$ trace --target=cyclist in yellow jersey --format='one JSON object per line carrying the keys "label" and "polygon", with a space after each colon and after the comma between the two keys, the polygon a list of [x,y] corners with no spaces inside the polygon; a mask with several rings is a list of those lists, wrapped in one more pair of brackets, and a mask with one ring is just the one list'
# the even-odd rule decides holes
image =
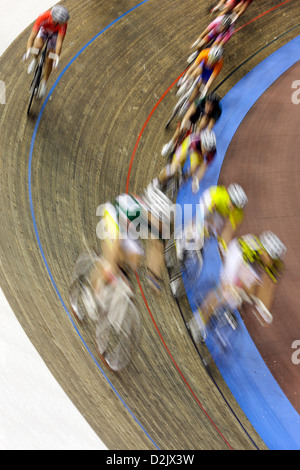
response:
{"label": "cyclist in yellow jersey", "polygon": [[199,188],[199,184],[205,173],[208,167],[212,162],[216,155],[216,134],[211,130],[207,129],[200,131],[199,128],[197,130],[186,137],[182,143],[176,150],[173,155],[171,163],[165,166],[159,175],[154,181],[157,184],[163,187],[167,181],[175,175],[178,170],[182,170],[188,157],[190,158],[190,165],[189,169],[185,174],[186,179],[191,176],[193,177],[193,184],[192,186],[193,192],[197,192]]}
{"label": "cyclist in yellow jersey", "polygon": [[131,195],[123,194],[116,198],[113,202],[108,202],[101,206],[97,214],[103,217],[97,226],[97,235],[101,242],[101,249],[104,259],[101,263],[101,271],[106,281],[108,282],[113,279],[115,274],[121,269],[125,271],[127,267],[137,271],[141,263],[144,253],[143,249],[138,239],[129,236],[131,225],[135,219],[141,216],[143,211],[146,210],[138,199]]}
{"label": "cyclist in yellow jersey", "polygon": [[234,233],[243,220],[244,216],[244,208],[248,201],[247,197],[242,187],[236,183],[232,183],[227,188],[224,186],[212,186],[206,190],[205,190],[200,199],[199,204],[201,216],[203,223],[204,233],[216,236],[224,247],[227,245],[232,238]]}
{"label": "cyclist in yellow jersey", "polygon": [[159,189],[149,184],[141,198],[135,195],[123,194],[117,197],[113,202],[102,205],[97,213],[102,219],[97,226],[97,235],[101,242],[101,247],[105,263],[101,265],[101,271],[108,283],[120,269],[126,272],[127,266],[135,271],[140,267],[141,261],[144,256],[144,252],[140,239],[149,239],[146,257],[149,281],[155,290],[160,290],[160,284],[164,260],[162,238],[170,236],[172,219],[171,202]]}
{"label": "cyclist in yellow jersey", "polygon": [[236,183],[232,183],[227,188],[224,186],[211,186],[203,192],[196,209],[196,215],[187,226],[183,228],[182,232],[178,231],[176,239],[176,250],[178,260],[183,259],[185,252],[189,249],[189,239],[193,239],[197,240],[197,245],[203,247],[206,238],[212,236],[216,237],[218,241],[220,250],[222,255],[226,250],[226,246],[233,237],[235,232],[244,219],[244,208],[248,201],[247,197],[242,187]]}

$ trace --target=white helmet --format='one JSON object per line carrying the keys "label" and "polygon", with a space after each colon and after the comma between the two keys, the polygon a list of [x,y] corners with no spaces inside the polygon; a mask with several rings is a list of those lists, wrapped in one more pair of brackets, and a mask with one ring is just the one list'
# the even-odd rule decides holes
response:
{"label": "white helmet", "polygon": [[221,59],[223,54],[223,50],[222,46],[217,45],[213,45],[215,46],[212,46],[208,54],[208,60],[213,63],[215,63]]}
{"label": "white helmet", "polygon": [[69,13],[67,8],[61,5],[56,5],[52,8],[51,13],[51,15],[54,22],[61,23],[61,24],[66,23],[69,19]]}
{"label": "white helmet", "polygon": [[284,257],[286,252],[286,248],[285,246],[278,237],[277,235],[270,231],[264,231],[260,236],[259,238],[262,245],[267,252],[273,260],[280,259],[281,261]]}
{"label": "white helmet", "polygon": [[201,137],[201,143],[206,150],[208,151],[212,151],[216,149],[216,137],[215,133],[211,130],[205,129],[207,130],[202,131],[200,135]]}
{"label": "white helmet", "polygon": [[233,204],[237,207],[242,209],[247,203],[248,199],[243,189],[240,185],[236,183],[233,183],[228,186],[227,190],[230,198]]}
{"label": "white helmet", "polygon": [[170,224],[173,216],[173,212],[171,210],[172,205],[172,201],[159,189],[151,182],[144,191],[143,200],[149,209],[152,214],[160,221],[164,224]]}

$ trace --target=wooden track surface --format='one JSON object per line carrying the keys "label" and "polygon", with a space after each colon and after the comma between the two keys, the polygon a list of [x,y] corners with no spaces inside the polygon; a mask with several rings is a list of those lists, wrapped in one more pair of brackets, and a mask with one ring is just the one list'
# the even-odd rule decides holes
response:
{"label": "wooden track surface", "polygon": [[[166,89],[185,68],[190,45],[209,22],[206,1],[150,0],[115,23],[86,48],[62,77],[44,111],[37,132],[32,158],[32,197],[37,228],[41,244],[52,278],[48,274],[36,237],[29,203],[28,166],[31,139],[41,104],[34,102],[32,115],[29,119],[26,114],[29,80],[21,60],[30,28],[17,39],[0,59],[0,79],[5,80],[7,89],[7,104],[0,109],[1,143],[0,150],[1,216],[1,286],[23,328],[53,374],[92,427],[110,449],[202,449],[266,449],[265,445],[245,417],[219,375],[214,371],[217,387],[207,374],[191,341],[177,306],[169,293],[166,274],[166,289],[161,297],[153,296],[141,271],[140,280],[152,317],[136,285],[136,294],[143,326],[143,333],[140,348],[129,368],[120,374],[110,372],[96,355],[92,326],[78,327],[81,339],[54,288],[54,284],[68,309],[68,287],[74,262],[86,245],[96,246],[97,206],[125,190],[130,161],[137,138],[150,112]],[[255,52],[297,24],[299,11],[298,0],[292,0],[242,29],[232,38],[226,50],[225,65],[220,80]],[[61,61],[61,69],[101,30],[139,2],[133,1],[70,0],[65,2],[72,13]],[[175,94],[173,89],[155,111],[139,143],[131,171],[129,189],[138,192],[158,173],[164,162],[159,152],[173,130],[166,132],[164,126],[175,103]],[[221,97],[244,75],[268,55],[300,32],[294,29],[257,54],[228,79],[219,89]],[[274,6],[274,0],[254,3],[239,21],[239,26]],[[185,316],[192,315],[185,304]],[[53,73],[51,83],[58,77]]]}

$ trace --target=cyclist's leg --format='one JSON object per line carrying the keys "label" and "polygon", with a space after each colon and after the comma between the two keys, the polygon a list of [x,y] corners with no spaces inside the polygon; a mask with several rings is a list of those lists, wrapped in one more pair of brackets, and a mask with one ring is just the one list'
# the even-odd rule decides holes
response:
{"label": "cyclist's leg", "polygon": [[148,248],[146,256],[146,260],[148,273],[148,279],[151,286],[155,291],[161,291],[161,286],[163,269],[164,265],[164,248],[162,240],[156,239],[150,239]]}
{"label": "cyclist's leg", "polygon": [[176,171],[184,166],[188,154],[188,150],[190,143],[190,139],[187,137],[182,143],[176,150],[175,154],[173,156],[171,163],[165,166],[161,172],[158,178],[158,179],[160,183],[164,183],[175,175]]}
{"label": "cyclist's leg", "polygon": [[54,35],[50,38],[47,49],[47,54],[45,62],[44,70],[44,74],[40,87],[39,93],[39,97],[42,98],[45,96],[47,83],[51,73],[53,65],[53,61],[49,56],[50,52],[55,53],[55,49],[57,37],[57,35]]}
{"label": "cyclist's leg", "polygon": [[[39,50],[40,52],[44,45],[44,43],[45,41],[43,36],[38,34],[35,39],[33,46],[34,48]],[[39,54],[35,55],[34,56],[27,69],[27,73],[31,75],[34,71],[37,63],[38,55]]]}
{"label": "cyclist's leg", "polygon": [[120,252],[120,256],[119,265],[125,272],[128,267],[134,271],[137,271],[140,267],[144,256],[144,252],[142,247],[139,242],[139,240],[133,240],[128,237],[128,238],[121,240],[120,247],[121,248]]}

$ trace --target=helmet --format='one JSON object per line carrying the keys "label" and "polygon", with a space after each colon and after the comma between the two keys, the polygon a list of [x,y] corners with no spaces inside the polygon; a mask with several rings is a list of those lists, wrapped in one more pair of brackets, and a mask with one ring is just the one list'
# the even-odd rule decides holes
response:
{"label": "helmet", "polygon": [[261,243],[263,247],[274,261],[278,259],[281,260],[284,258],[286,252],[286,248],[285,246],[278,237],[277,235],[270,231],[264,231],[260,236],[259,238]]}
{"label": "helmet", "polygon": [[213,92],[208,95],[207,94],[206,101],[215,105],[215,104],[219,104],[219,103],[221,100],[220,96],[216,93]]}
{"label": "helmet", "polygon": [[230,198],[232,202],[235,206],[239,208],[243,208],[247,203],[248,199],[243,189],[240,185],[236,183],[233,183],[228,186],[227,190]]}
{"label": "helmet", "polygon": [[202,131],[200,137],[201,135],[201,143],[204,148],[208,151],[212,151],[216,149],[216,136],[214,132],[210,130],[206,129],[207,130]]}
{"label": "helmet", "polygon": [[145,190],[143,200],[149,209],[152,214],[160,221],[166,225],[171,223],[172,217],[172,213],[171,209],[172,205],[172,201],[159,189],[152,183],[150,183]]}
{"label": "helmet", "polygon": [[51,15],[54,22],[61,23],[66,23],[69,19],[69,13],[67,8],[63,6],[59,5],[55,5],[52,9],[51,11]]}
{"label": "helmet", "polygon": [[223,54],[223,49],[221,46],[217,45],[213,46],[212,46],[208,54],[208,60],[212,63],[214,63],[220,60]]}
{"label": "helmet", "polygon": [[230,27],[232,23],[233,17],[233,15],[229,14],[224,14],[224,15],[221,21],[221,25],[224,29],[228,30]]}

